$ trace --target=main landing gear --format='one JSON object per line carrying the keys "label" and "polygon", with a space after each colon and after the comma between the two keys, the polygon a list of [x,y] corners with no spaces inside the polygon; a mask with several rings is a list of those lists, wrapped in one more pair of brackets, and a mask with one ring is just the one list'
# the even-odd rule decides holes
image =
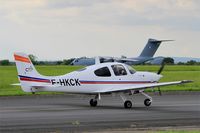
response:
{"label": "main landing gear", "polygon": [[90,100],[90,106],[92,107],[96,107],[98,103],[97,99],[98,100],[101,100],[100,92],[99,94],[95,96],[95,98]]}
{"label": "main landing gear", "polygon": [[90,102],[90,106],[95,107],[96,107],[98,102],[97,101],[96,99],[91,99]]}
{"label": "main landing gear", "polygon": [[[126,109],[132,108],[132,103],[129,99],[128,101],[125,96],[121,93],[120,96],[124,103],[124,108],[128,108]],[[147,107],[151,105],[152,101],[152,97],[151,97],[142,91],[141,91],[137,93],[140,93],[146,97],[148,98],[144,100],[144,105],[147,106]],[[132,92],[132,94],[133,94],[133,93]]]}
{"label": "main landing gear", "polygon": [[132,106],[132,102],[128,100],[127,99],[124,103],[124,108],[131,108]]}
{"label": "main landing gear", "polygon": [[120,96],[124,103],[124,108],[128,108],[127,109],[132,107],[132,103],[129,99],[128,101],[122,92],[120,95]]}

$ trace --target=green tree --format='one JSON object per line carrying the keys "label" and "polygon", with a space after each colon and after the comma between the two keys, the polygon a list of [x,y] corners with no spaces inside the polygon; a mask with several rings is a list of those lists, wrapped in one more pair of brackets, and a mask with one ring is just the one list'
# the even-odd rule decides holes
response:
{"label": "green tree", "polygon": [[61,61],[56,61],[56,65],[60,65],[64,62]]}
{"label": "green tree", "polygon": [[1,60],[0,63],[0,65],[7,66],[5,65],[10,65],[10,64],[9,60]]}
{"label": "green tree", "polygon": [[185,63],[183,62],[178,62],[177,65],[185,65]]}
{"label": "green tree", "polygon": [[195,60],[191,60],[187,62],[186,65],[197,65],[198,64]]}
{"label": "green tree", "polygon": [[70,65],[70,63],[75,59],[73,58],[69,59],[64,59],[62,64],[65,65]]}
{"label": "green tree", "polygon": [[163,62],[166,64],[173,65],[174,63],[174,59],[169,57],[165,57],[167,58],[164,58]]}
{"label": "green tree", "polygon": [[33,64],[35,65],[39,64],[37,62],[37,57],[32,54],[28,55]]}

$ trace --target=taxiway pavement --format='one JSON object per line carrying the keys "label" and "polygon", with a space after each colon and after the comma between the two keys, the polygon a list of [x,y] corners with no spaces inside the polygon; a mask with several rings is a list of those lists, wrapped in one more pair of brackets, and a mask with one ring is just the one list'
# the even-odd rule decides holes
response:
{"label": "taxiway pavement", "polygon": [[141,128],[164,127],[189,126],[200,126],[200,93],[178,94],[168,94],[161,96],[154,95],[151,93],[153,97],[153,102],[151,107],[145,107],[143,103],[145,97],[141,95],[137,95],[129,97],[133,102],[133,109],[124,109],[122,100],[118,97],[102,96],[102,100],[99,102],[97,107],[89,107],[89,101],[92,96],[72,95],[60,95],[40,96],[42,95],[28,96],[0,97],[0,132],[44,132],[66,132],[99,131],[107,129],[124,128],[130,128],[134,129]]}

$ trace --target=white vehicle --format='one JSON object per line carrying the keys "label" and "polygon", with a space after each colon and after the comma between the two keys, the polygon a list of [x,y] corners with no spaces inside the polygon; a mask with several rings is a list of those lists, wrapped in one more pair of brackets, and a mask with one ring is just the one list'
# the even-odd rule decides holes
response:
{"label": "white vehicle", "polygon": [[187,83],[192,82],[187,80],[181,81],[168,82],[158,83],[158,82],[162,76],[160,74],[163,68],[163,66],[158,73],[158,74],[150,72],[137,72],[131,67],[125,64],[115,62],[109,63],[98,64],[94,65],[69,73],[65,75],[57,76],[44,76],[39,74],[36,70],[31,61],[27,55],[22,53],[15,53],[14,56],[17,68],[19,81],[22,89],[26,92],[32,92],[32,93],[45,91],[56,92],[64,92],[82,94],[92,94],[96,97],[90,100],[90,106],[97,106],[97,101],[101,99],[101,94],[109,94],[116,93],[121,97],[124,102],[124,108],[131,108],[133,103],[125,98],[124,93],[136,94],[140,93],[147,97],[144,101],[145,106],[150,106],[152,102],[152,98],[145,93],[144,92],[145,89],[163,86],[173,85]]}

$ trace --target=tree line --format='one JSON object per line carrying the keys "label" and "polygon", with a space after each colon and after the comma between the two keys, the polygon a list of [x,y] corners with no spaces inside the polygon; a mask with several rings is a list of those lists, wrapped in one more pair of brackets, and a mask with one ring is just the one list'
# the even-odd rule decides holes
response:
{"label": "tree line", "polygon": [[[38,61],[36,56],[35,56],[31,54],[30,53],[29,57],[33,64],[36,65],[70,65],[70,64],[75,58],[61,60],[55,61]],[[0,65],[3,66],[15,65],[15,62],[10,61],[7,59],[3,60],[0,60]]]}
{"label": "tree line", "polygon": [[[74,60],[70,59],[63,59],[65,60],[55,61],[39,61],[31,62],[35,65],[70,65],[70,63]],[[11,61],[10,61],[6,59],[7,60],[0,60],[0,66],[8,66],[15,65],[15,62]]]}
{"label": "tree line", "polygon": [[169,65],[200,65],[200,62],[198,62],[194,60],[190,60],[186,62],[181,62],[175,63],[174,59],[170,57],[167,57],[163,59],[163,63]]}

